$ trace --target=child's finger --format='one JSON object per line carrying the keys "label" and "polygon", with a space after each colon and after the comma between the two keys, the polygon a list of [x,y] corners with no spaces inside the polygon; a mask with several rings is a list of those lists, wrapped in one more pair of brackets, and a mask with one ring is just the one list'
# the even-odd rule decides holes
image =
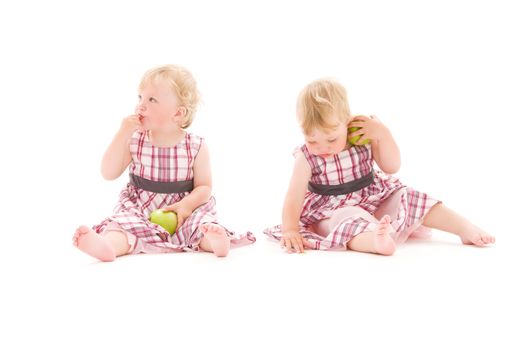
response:
{"label": "child's finger", "polygon": [[294,250],[294,251],[299,253],[300,251],[299,245],[297,240],[296,238],[292,238],[291,240],[291,244]]}
{"label": "child's finger", "polygon": [[298,251],[301,253],[303,253],[305,249],[304,250],[304,246],[301,238],[300,237],[297,241],[298,247]]}
{"label": "child's finger", "polygon": [[354,137],[359,135],[363,135],[365,131],[361,129],[354,132],[350,133],[349,134],[350,137]]}
{"label": "child's finger", "polygon": [[290,239],[286,239],[285,242],[285,247],[288,253],[289,251],[289,254],[292,250],[292,246],[291,241]]}
{"label": "child's finger", "polygon": [[357,140],[356,144],[362,144],[364,141],[369,140],[365,135],[362,135],[358,141]]}
{"label": "child's finger", "polygon": [[303,248],[303,241],[302,243],[300,239],[299,239],[296,241],[297,245],[297,252],[300,253],[304,252],[305,250],[305,248]]}
{"label": "child's finger", "polygon": [[363,121],[353,121],[348,124],[348,127],[363,127],[365,124],[365,122]]}

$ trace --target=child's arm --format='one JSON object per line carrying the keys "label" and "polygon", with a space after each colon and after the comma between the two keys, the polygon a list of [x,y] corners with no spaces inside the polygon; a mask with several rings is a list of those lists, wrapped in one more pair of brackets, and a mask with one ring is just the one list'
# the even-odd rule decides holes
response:
{"label": "child's arm", "polygon": [[360,135],[364,135],[356,142],[360,145],[364,140],[369,139],[371,143],[372,151],[374,160],[381,170],[388,174],[392,174],[398,172],[401,162],[399,149],[389,129],[385,125],[381,123],[379,119],[374,116],[370,118],[363,116],[357,116],[352,123],[349,124],[350,127],[360,127],[361,129],[352,133],[349,137]]}
{"label": "child's arm", "polygon": [[210,162],[208,147],[206,146],[205,142],[203,142],[193,164],[194,180],[194,188],[191,193],[178,202],[164,208],[165,211],[174,211],[177,215],[178,224],[177,227],[181,227],[182,223],[190,216],[195,209],[204,204],[210,199],[212,190],[212,180]]}
{"label": "child's arm", "polygon": [[126,169],[131,161],[131,154],[129,148],[128,141],[136,129],[142,129],[142,125],[137,115],[133,115],[124,119],[119,130],[114,137],[111,143],[105,152],[102,160],[101,171],[102,176],[107,180],[116,180]]}
{"label": "child's arm", "polygon": [[290,252],[295,250],[299,253],[303,252],[305,247],[308,246],[308,242],[302,238],[299,232],[299,221],[309,180],[311,176],[311,169],[306,159],[302,153],[297,153],[292,175],[287,193],[284,202],[282,218],[282,238],[280,244]]}

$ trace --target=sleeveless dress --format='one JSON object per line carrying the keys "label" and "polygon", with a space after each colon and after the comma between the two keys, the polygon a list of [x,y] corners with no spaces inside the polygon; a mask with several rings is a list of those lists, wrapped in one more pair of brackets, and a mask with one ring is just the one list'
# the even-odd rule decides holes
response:
{"label": "sleeveless dress", "polygon": [[[313,249],[345,249],[347,242],[360,233],[375,230],[379,219],[384,215],[390,215],[395,233],[391,235],[397,243],[404,242],[412,234],[418,236],[428,236],[429,230],[421,225],[425,216],[434,205],[440,202],[424,193],[415,190],[402,184],[398,179],[374,168],[374,164],[371,145],[354,146],[330,157],[324,158],[311,154],[305,145],[297,149],[294,154],[302,151],[311,168],[311,183],[322,187],[339,185],[357,181],[373,173],[373,182],[364,188],[347,194],[335,195],[324,195],[307,190],[299,222],[301,235],[311,243]],[[326,236],[319,235],[315,231],[315,225],[321,221],[329,218],[338,210],[343,210],[344,216]],[[281,224],[264,230],[265,235],[280,241],[282,235]]]}
{"label": "sleeveless dress", "polygon": [[[136,186],[131,180],[127,187],[121,191],[119,201],[114,210],[113,214],[97,225],[93,226],[94,231],[101,234],[107,229],[116,230],[127,233],[131,253],[163,253],[179,251],[198,251],[200,241],[203,235],[199,228],[202,223],[217,223],[217,217],[214,197],[204,204],[195,209],[173,236],[160,226],[152,223],[148,219],[152,211],[178,202],[190,193],[189,191],[177,193],[158,193],[145,190]],[[152,182],[160,184],[185,182],[194,178],[193,169],[194,162],[204,139],[191,133],[186,133],[182,141],[173,147],[156,147],[151,144],[148,131],[144,132],[138,131],[131,136],[129,143],[132,160],[129,167],[130,176],[137,176],[143,181]],[[255,236],[250,232],[240,235],[226,229],[227,233],[231,240],[231,247],[255,243]]]}

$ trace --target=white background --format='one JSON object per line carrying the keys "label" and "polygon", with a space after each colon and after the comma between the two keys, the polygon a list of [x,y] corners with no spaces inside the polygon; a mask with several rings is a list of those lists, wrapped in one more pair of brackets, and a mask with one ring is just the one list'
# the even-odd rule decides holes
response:
{"label": "white background", "polygon": [[[2,104],[0,175],[2,187],[0,347],[6,349],[73,346],[77,348],[264,348],[416,348],[517,348],[518,289],[517,284],[517,161],[518,13],[512,1],[380,2],[260,2],[253,4],[235,1],[97,2],[16,1],[0,4],[0,93]],[[430,242],[416,241],[405,243],[392,258],[351,252],[309,252],[303,255],[287,255],[260,233],[266,227],[279,223],[281,207],[292,164],[292,149],[302,141],[294,116],[296,94],[308,82],[319,77],[335,77],[348,88],[352,113],[375,114],[390,127],[402,151],[401,181],[441,199],[498,237],[496,246],[484,249],[462,246],[454,236],[436,231]],[[71,247],[72,232],[80,224],[94,224],[110,214],[127,177],[109,183],[100,178],[100,157],[124,117],[134,112],[137,85],[144,70],[165,62],[188,66],[198,81],[204,99],[190,131],[206,137],[212,157],[215,193],[222,222],[238,231],[251,230],[259,237],[256,245],[232,251],[226,260],[207,254],[140,255],[122,258],[111,264],[98,263]]]}

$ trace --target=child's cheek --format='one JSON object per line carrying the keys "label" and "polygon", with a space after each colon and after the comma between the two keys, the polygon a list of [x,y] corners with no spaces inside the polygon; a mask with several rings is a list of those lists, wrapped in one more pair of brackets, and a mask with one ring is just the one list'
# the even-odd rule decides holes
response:
{"label": "child's cheek", "polygon": [[310,153],[314,155],[317,155],[318,154],[317,149],[318,148],[314,145],[307,145],[307,147]]}
{"label": "child's cheek", "polygon": [[344,138],[337,142],[338,143],[337,148],[337,153],[339,153],[345,149],[347,145],[347,138]]}

